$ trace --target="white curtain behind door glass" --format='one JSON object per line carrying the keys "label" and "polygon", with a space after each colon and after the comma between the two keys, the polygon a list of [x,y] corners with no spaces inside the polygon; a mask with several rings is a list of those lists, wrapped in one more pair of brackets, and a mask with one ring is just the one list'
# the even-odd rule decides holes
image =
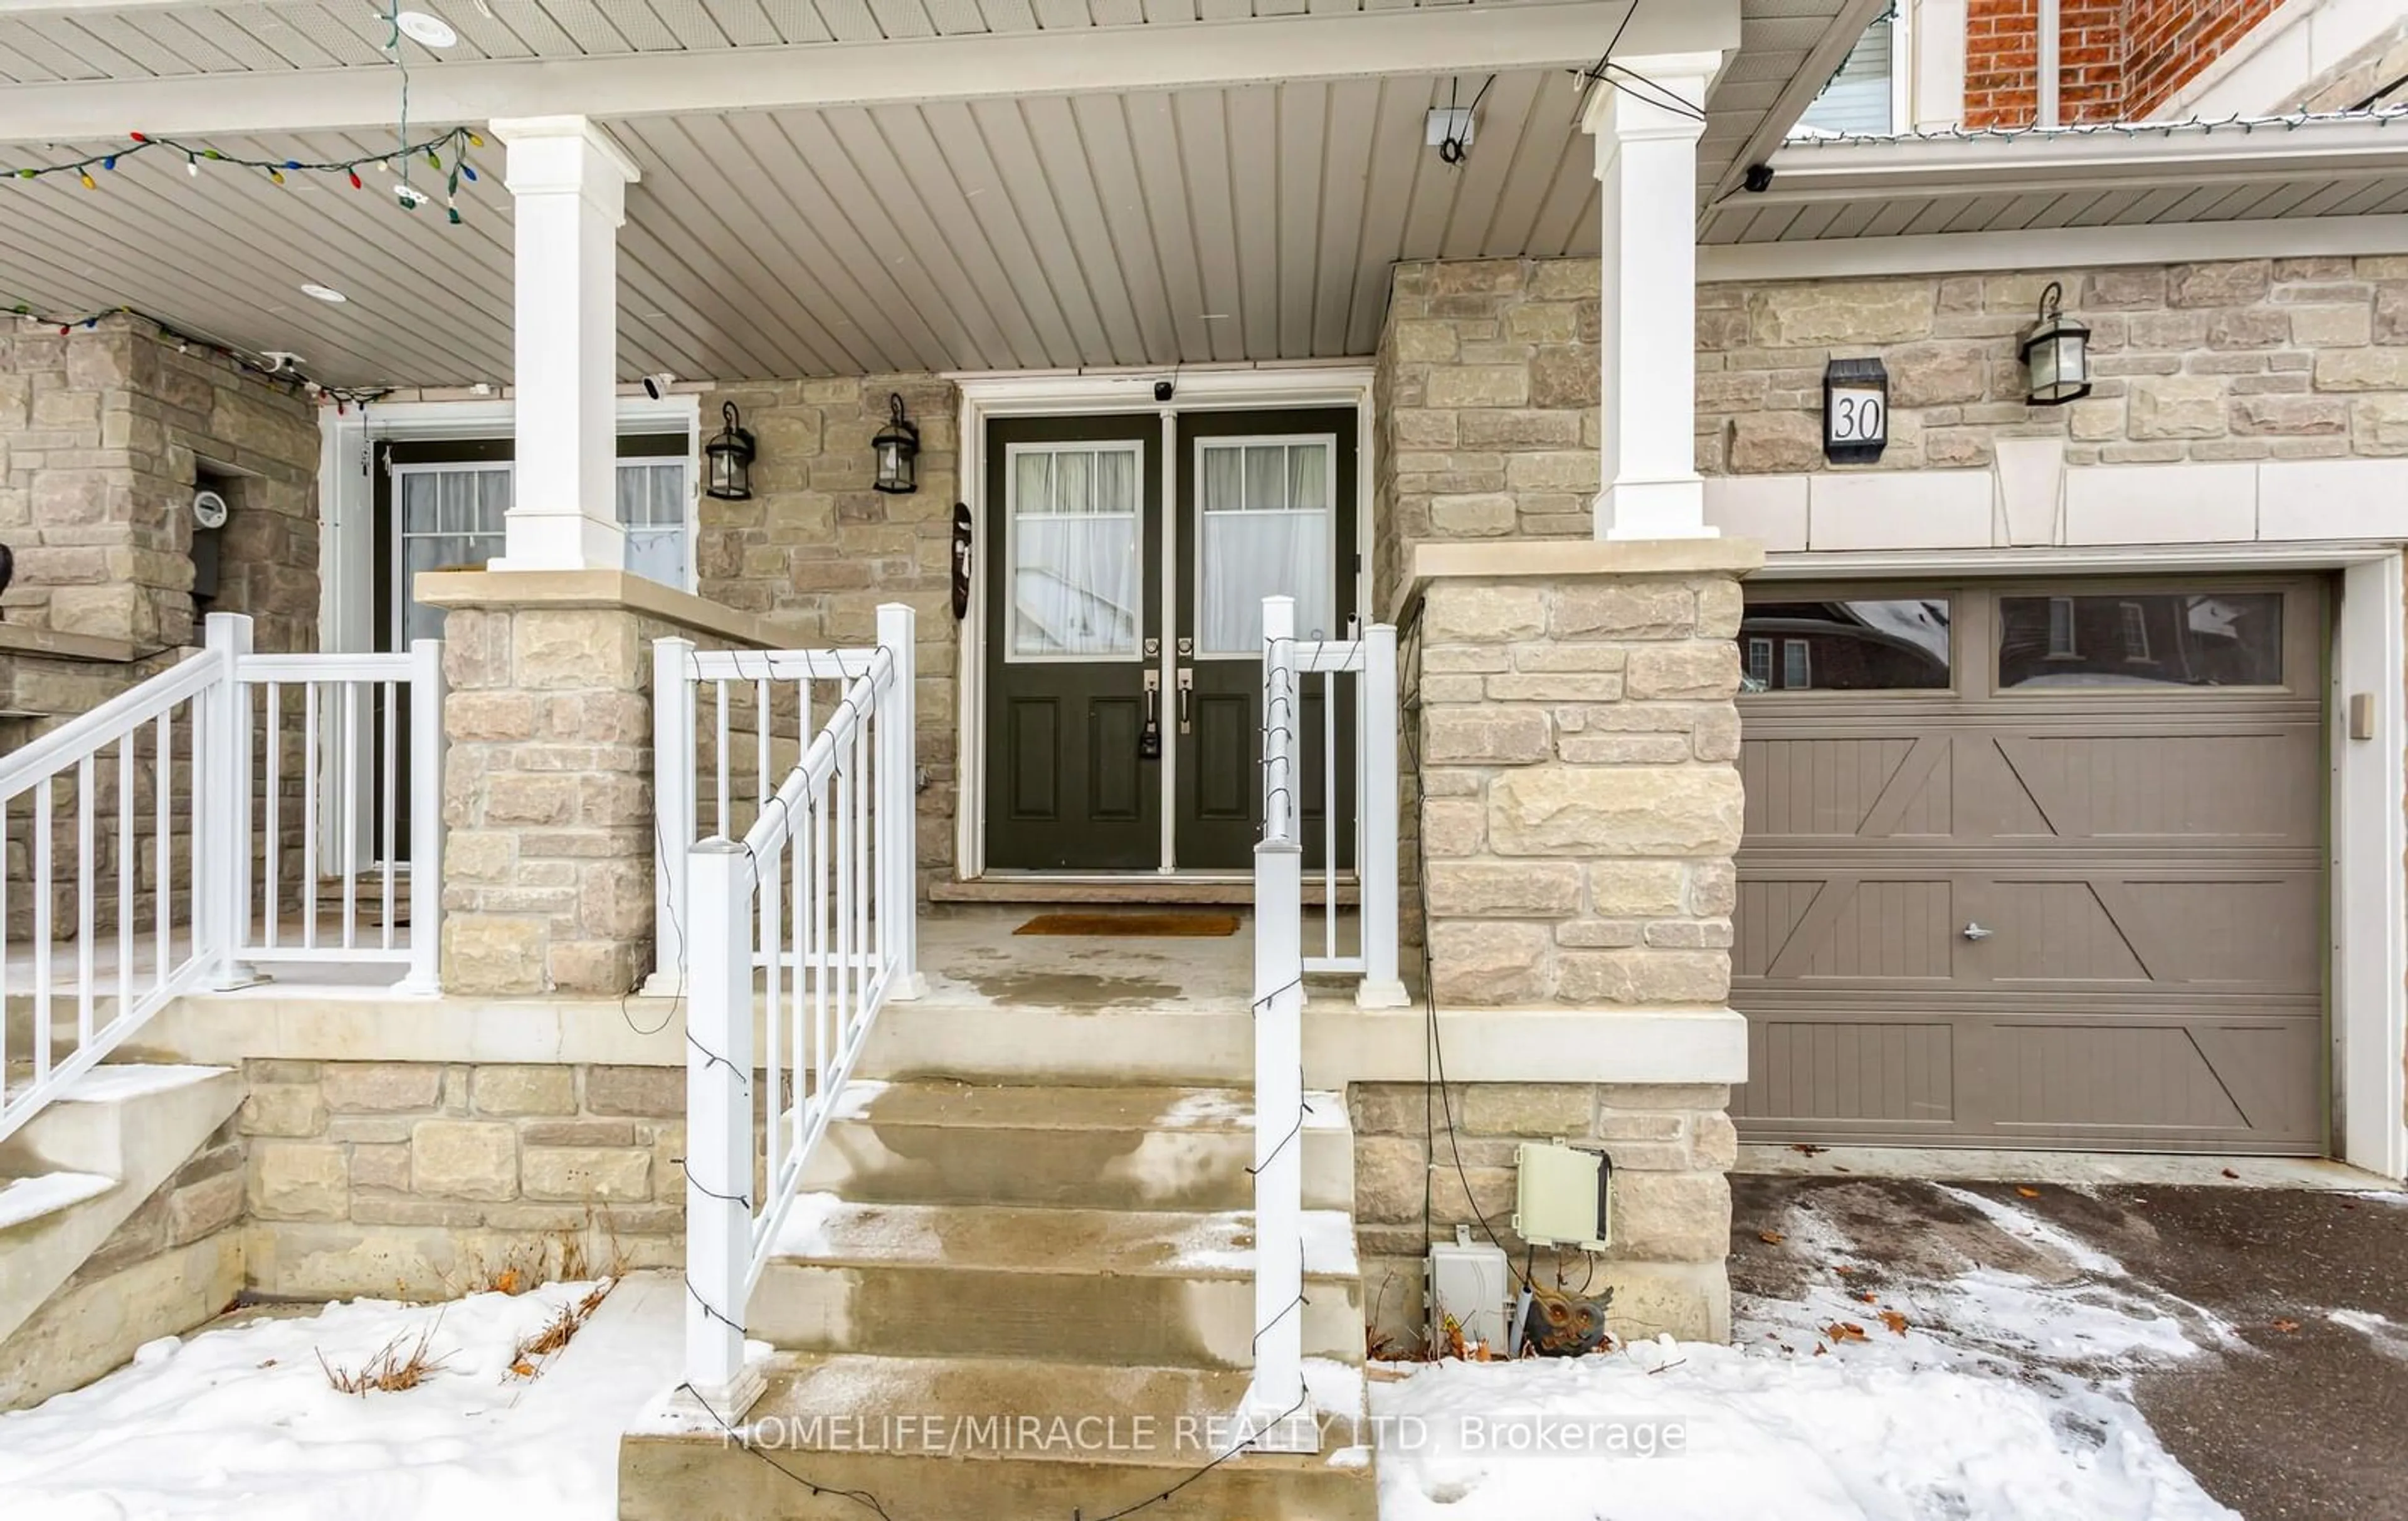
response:
{"label": "white curtain behind door glass", "polygon": [[625,534],[624,567],[630,571],[680,589],[686,585],[686,504],[685,462],[675,459],[621,461],[616,475],[618,518]]}
{"label": "white curtain behind door glass", "polygon": [[1139,653],[1142,571],[1137,450],[1088,446],[1015,450],[1012,469],[1010,569],[1013,589],[1012,657],[1132,658]]}
{"label": "white curtain behind door glass", "polygon": [[1326,442],[1204,444],[1201,454],[1199,652],[1209,655],[1258,655],[1261,642],[1261,601],[1267,595],[1287,595],[1296,598],[1296,627],[1305,638],[1336,638],[1330,539],[1330,452]]}
{"label": "white curtain behind door glass", "polygon": [[510,500],[511,470],[506,466],[443,467],[395,473],[394,481],[399,507],[399,605],[405,610],[398,648],[406,648],[409,639],[443,637],[444,609],[420,606],[411,593],[419,571],[452,568],[480,568],[503,551],[506,518]]}

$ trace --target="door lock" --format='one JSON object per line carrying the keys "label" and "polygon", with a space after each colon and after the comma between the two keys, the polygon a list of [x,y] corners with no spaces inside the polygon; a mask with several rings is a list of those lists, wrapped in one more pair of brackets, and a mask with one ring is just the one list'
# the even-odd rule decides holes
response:
{"label": "door lock", "polygon": [[1195,642],[1193,637],[1181,637],[1176,639],[1176,653],[1182,658],[1193,657]]}
{"label": "door lock", "polygon": [[1143,674],[1143,716],[1139,743],[1140,759],[1159,760],[1163,752],[1159,710],[1161,679],[1158,669],[1147,669]]}
{"label": "door lock", "polygon": [[1177,721],[1178,732],[1184,737],[1192,732],[1192,698],[1194,687],[1194,671],[1192,667],[1182,667],[1177,670]]}
{"label": "door lock", "polygon": [[1970,920],[1962,931],[1963,938],[1970,941],[1978,941],[1991,938],[1995,932]]}

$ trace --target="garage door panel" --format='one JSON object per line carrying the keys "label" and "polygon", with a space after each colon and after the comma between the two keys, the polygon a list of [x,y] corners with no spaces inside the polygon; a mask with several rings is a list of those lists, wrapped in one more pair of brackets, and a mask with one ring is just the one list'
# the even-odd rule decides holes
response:
{"label": "garage door panel", "polygon": [[1770,1119],[1859,1122],[1944,1127],[1955,1123],[1955,1032],[1949,1023],[1931,1021],[1805,1022],[1768,1018],[1750,1021],[1750,1072],[1767,1075],[1733,1091],[1732,1112],[1735,1120]]}
{"label": "garage door panel", "polygon": [[2175,837],[2204,841],[2295,839],[2315,829],[2321,797],[2316,789],[2300,789],[2302,735],[2296,725],[2286,732],[2000,737],[1996,743],[2024,792],[2059,838],[2143,839]]}
{"label": "garage door panel", "polygon": [[[2299,581],[2275,592],[2196,585],[2100,594],[1957,589],[1908,601],[1953,610],[1955,643],[1946,691],[1817,693],[1788,676],[1741,701],[1747,814],[1735,912],[1732,1001],[1750,1020],[1750,1077],[1732,1101],[1749,1138],[2315,1154],[2326,1141],[2324,726],[2317,650],[2323,591]],[[2246,686],[2135,679],[2099,661],[2137,647],[2127,604],[2184,613],[2149,633],[2148,653],[2209,669],[2230,631],[2182,610],[2244,607],[2262,622],[2278,596],[2286,607],[2280,667],[2258,656]],[[2085,667],[1997,686],[1996,599],[2006,595],[2074,601],[2062,628],[2031,616],[2029,667],[2065,641]],[[1879,604],[1849,596],[1819,606],[1784,588],[1765,631],[1778,641]]]}
{"label": "garage door panel", "polygon": [[1915,740],[1902,738],[1796,738],[1743,742],[1741,765],[1745,790],[1744,833],[1770,839],[1787,837],[1855,837],[1860,834],[1916,749]]}

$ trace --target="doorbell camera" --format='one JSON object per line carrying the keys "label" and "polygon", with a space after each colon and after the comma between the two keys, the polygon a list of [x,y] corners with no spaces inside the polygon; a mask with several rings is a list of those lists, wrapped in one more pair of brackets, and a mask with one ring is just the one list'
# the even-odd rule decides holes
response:
{"label": "doorbell camera", "polygon": [[676,384],[676,376],[667,372],[660,372],[644,376],[642,382],[647,397],[655,400],[661,399]]}
{"label": "doorbell camera", "polygon": [[1175,387],[1171,380],[1167,379],[1155,381],[1153,390],[1154,398],[1158,402],[1168,402],[1173,398]]}

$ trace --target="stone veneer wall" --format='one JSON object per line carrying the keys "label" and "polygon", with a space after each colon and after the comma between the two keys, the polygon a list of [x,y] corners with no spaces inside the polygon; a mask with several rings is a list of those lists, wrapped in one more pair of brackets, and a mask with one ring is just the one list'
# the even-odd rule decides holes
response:
{"label": "stone veneer wall", "polygon": [[220,593],[212,610],[251,613],[258,649],[282,651],[314,649],[319,606],[316,479],[320,442],[315,406],[294,391],[205,352],[186,352],[142,319],[120,315],[68,334],[16,322],[0,328],[0,534],[16,552],[16,579],[0,603],[10,622],[161,648],[194,643],[190,497],[204,466],[236,478],[234,509],[223,534]]}
{"label": "stone veneer wall", "polygon": [[[924,882],[952,871],[957,773],[955,752],[958,639],[950,601],[951,512],[959,498],[958,390],[939,376],[894,375],[737,384],[701,398],[705,429],[717,428],[722,402],[735,401],[758,444],[751,501],[702,500],[697,562],[701,595],[767,619],[804,647],[874,643],[877,605],[908,602],[917,613],[916,761],[928,779],[918,808],[917,862]],[[876,492],[870,439],[887,424],[889,395],[900,395],[920,436],[917,492],[898,495]]]}
{"label": "stone veneer wall", "polygon": [[189,1161],[153,1192],[27,1321],[0,1342],[0,1411],[18,1408],[91,1382],[120,1365],[133,1348],[152,1339],[187,1332],[227,1309],[245,1289],[242,1220],[245,1196],[243,1142],[234,1121],[216,1130]]}
{"label": "stone veneer wall", "polygon": [[652,641],[673,634],[723,649],[729,642],[624,607],[454,606],[446,616],[445,850],[441,976],[446,993],[467,995],[625,995],[654,967],[656,832],[653,799]]}
{"label": "stone veneer wall", "polygon": [[[1541,1284],[1555,1283],[1556,1270],[1614,1294],[1610,1317],[1617,1335],[1725,1338],[1728,1331],[1728,1291],[1722,1266],[1727,1248],[1731,1202],[1725,1175],[1736,1161],[1736,1132],[1726,1113],[1727,1089],[1718,1085],[1533,1083],[1450,1084],[1444,1101],[1419,1083],[1355,1083],[1347,1092],[1355,1141],[1355,1228],[1370,1329],[1407,1349],[1422,1336],[1426,1248],[1433,1241],[1452,1241],[1456,1226],[1469,1226],[1477,1241],[1492,1230],[1518,1270],[1527,1248],[1513,1231],[1516,1150],[1523,1141],[1567,1141],[1606,1151],[1614,1165],[1611,1250],[1592,1272],[1582,1254],[1540,1253],[1534,1275]],[[1451,1141],[1444,1127],[1450,1110],[1456,1127]]]}
{"label": "stone veneer wall", "polygon": [[1440,1007],[1724,1005],[1742,811],[1737,708],[1740,591],[1734,574],[1567,575],[1557,578],[1440,578],[1426,588],[1421,628],[1422,832],[1435,993]]}
{"label": "stone veneer wall", "polygon": [[1382,616],[1394,616],[1413,544],[1435,539],[1591,537],[1592,501],[1599,488],[1598,439],[1600,266],[1596,260],[1408,262],[1398,265],[1375,361],[1374,402],[1379,438],[1375,516],[1383,530],[1374,548],[1374,600]]}
{"label": "stone veneer wall", "polygon": [[245,1064],[249,1094],[236,1121],[247,1142],[245,1256],[249,1286],[268,1298],[319,1299],[367,1295],[439,1299],[491,1286],[505,1270],[528,1283],[575,1269],[580,1252],[589,1271],[675,1265],[682,1260],[685,1071],[675,1067],[251,1061]]}
{"label": "stone veneer wall", "polygon": [[[1889,373],[1892,408],[1888,451],[1876,469],[1988,466],[1998,436],[2064,437],[2071,465],[2408,455],[2408,257],[2317,257],[2028,272],[1700,286],[1698,296],[1698,468],[1709,474],[1822,470],[1820,384],[1828,358],[1880,355]],[[2064,283],[2064,309],[2092,327],[2094,395],[2061,408],[2030,408],[2016,340],[2052,279]]]}

